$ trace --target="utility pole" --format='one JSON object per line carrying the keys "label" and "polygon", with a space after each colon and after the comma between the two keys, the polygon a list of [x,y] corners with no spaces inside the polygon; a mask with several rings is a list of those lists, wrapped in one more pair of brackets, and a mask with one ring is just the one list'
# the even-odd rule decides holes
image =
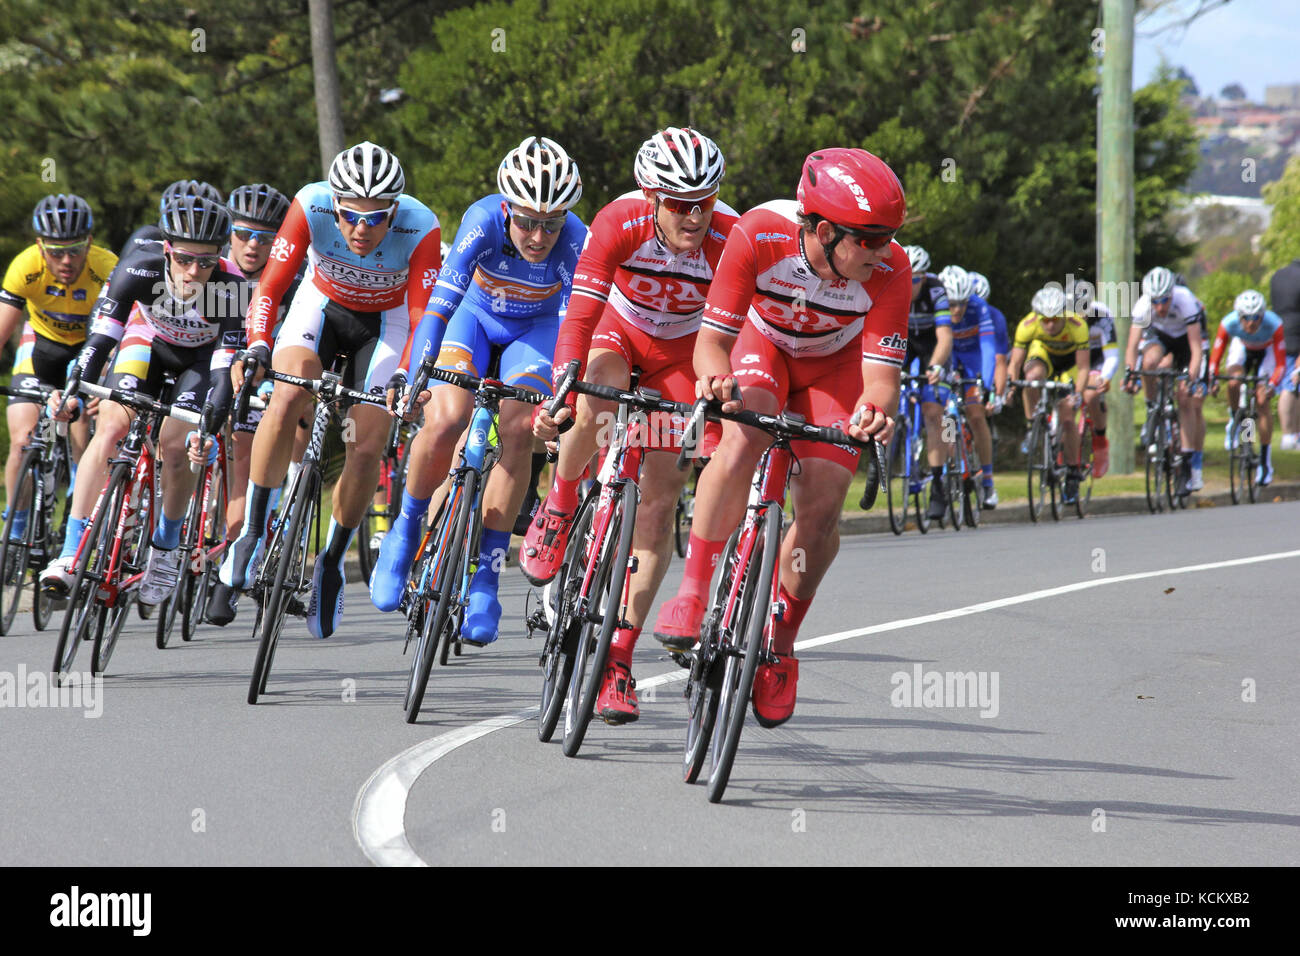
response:
{"label": "utility pole", "polygon": [[[1102,88],[1097,135],[1098,271],[1098,299],[1104,301],[1113,311],[1121,361],[1128,341],[1133,298],[1130,293],[1134,276],[1134,155],[1132,77],[1133,72],[1135,0],[1102,0],[1103,18]],[[1107,394],[1111,470],[1124,475],[1135,470],[1133,398],[1114,386]],[[1123,377],[1120,368],[1113,381],[1117,386]]]}
{"label": "utility pole", "polygon": [[327,178],[329,167],[335,156],[345,147],[332,16],[333,0],[309,0],[309,13],[314,85],[318,130],[323,176]]}

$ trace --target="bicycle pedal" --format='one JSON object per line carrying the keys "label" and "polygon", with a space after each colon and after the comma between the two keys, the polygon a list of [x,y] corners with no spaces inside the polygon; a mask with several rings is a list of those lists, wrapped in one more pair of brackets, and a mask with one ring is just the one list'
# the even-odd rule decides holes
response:
{"label": "bicycle pedal", "polygon": [[[694,656],[693,652],[670,652],[668,657],[680,667],[689,670],[694,666]],[[685,689],[689,692],[689,687]]]}
{"label": "bicycle pedal", "polygon": [[307,614],[307,606],[299,597],[295,596],[286,601],[285,614],[297,617],[305,618]]}

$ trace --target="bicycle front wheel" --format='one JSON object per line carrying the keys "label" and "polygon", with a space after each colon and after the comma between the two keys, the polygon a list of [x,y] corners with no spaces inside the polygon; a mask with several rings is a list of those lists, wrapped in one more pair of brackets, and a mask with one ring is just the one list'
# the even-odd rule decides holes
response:
{"label": "bicycle front wheel", "polygon": [[964,500],[964,520],[969,527],[977,528],[980,522],[983,496],[982,483],[982,472],[977,454],[974,449],[970,431],[964,431],[965,461],[963,488]]}
{"label": "bicycle front wheel", "polygon": [[450,532],[434,538],[444,542],[435,556],[434,580],[436,584],[437,598],[434,608],[428,613],[412,658],[404,704],[407,723],[416,723],[439,642],[450,643],[455,623],[453,608],[461,601],[462,563],[471,514],[477,495],[479,474],[471,470],[465,472],[463,483],[453,487],[443,512],[447,517],[446,529]]}
{"label": "bicycle front wheel", "polygon": [[[14,496],[7,503],[8,516],[3,524],[3,538],[0,542],[0,635],[7,634],[11,629],[20,605],[23,589],[27,579],[29,560],[39,519],[35,506],[35,491],[38,477],[35,469],[40,467],[40,459],[30,450],[23,460]],[[21,534],[15,535],[15,526],[21,502],[27,515],[26,526]]]}
{"label": "bicycle front wheel", "polygon": [[[138,504],[132,520],[120,540],[117,558],[112,567],[113,580],[109,583],[117,586],[112,606],[106,609],[104,617],[96,631],[92,657],[92,674],[104,674],[135,598],[134,591],[128,592],[119,585],[128,577],[143,571],[150,546],[150,532],[154,526],[155,488],[151,481],[142,481],[138,471],[132,479],[134,487],[124,482],[123,489],[130,488],[133,498],[138,494]],[[131,508],[131,503],[124,497],[119,509]],[[129,466],[122,464],[123,474],[130,477]],[[116,522],[118,514],[112,513],[109,519]]]}
{"label": "bicycle front wheel", "polygon": [[551,740],[561,715],[574,670],[577,646],[583,623],[574,616],[586,567],[585,561],[586,539],[590,531],[599,495],[598,488],[587,494],[579,506],[559,574],[544,592],[544,600],[553,600],[554,617],[540,661],[543,677],[538,716],[538,739],[544,743]]}
{"label": "bicycle front wheel", "polygon": [[1051,479],[1050,471],[1051,449],[1050,437],[1042,419],[1036,418],[1031,427],[1028,443],[1027,473],[1028,479],[1028,498],[1031,521],[1036,522],[1043,515]]}
{"label": "bicycle front wheel", "polygon": [[886,450],[885,480],[889,518],[891,530],[895,535],[901,535],[905,529],[908,506],[908,487],[909,483],[906,430],[909,422],[901,418],[895,425],[895,431]]}
{"label": "bicycle front wheel", "polygon": [[1079,460],[1079,481],[1075,501],[1076,514],[1081,519],[1086,516],[1090,502],[1094,478],[1093,444],[1094,434],[1091,422],[1087,422],[1080,433]]}
{"label": "bicycle front wheel", "polygon": [[1161,486],[1163,472],[1162,463],[1165,451],[1157,446],[1153,452],[1154,441],[1146,447],[1145,474],[1145,491],[1149,512],[1155,514],[1163,511],[1163,494]]}
{"label": "bicycle front wheel", "polygon": [[728,656],[724,672],[718,707],[718,718],[714,732],[715,741],[713,766],[708,783],[708,801],[717,804],[724,794],[734,763],[758,666],[765,653],[766,635],[770,623],[775,569],[780,539],[780,513],[778,508],[769,507],[765,515],[761,535],[755,542],[755,553],[750,556],[750,569],[757,568],[757,573],[752,579],[747,576],[745,591],[741,599],[745,602],[744,629],[736,631],[741,642]]}
{"label": "bicycle front wheel", "polygon": [[728,539],[718,563],[718,582],[712,591],[699,642],[691,658],[691,667],[685,694],[688,712],[687,735],[683,764],[684,783],[694,783],[697,779],[707,754],[711,735],[716,724],[722,668],[718,666],[718,626],[721,609],[729,594],[736,570],[739,528]]}
{"label": "bicycle front wheel", "polygon": [[610,515],[587,606],[569,686],[564,738],[562,748],[566,756],[573,757],[578,753],[594,713],[596,700],[604,680],[606,664],[613,635],[622,615],[621,603],[631,554],[638,492],[630,482],[614,489]]}
{"label": "bicycle front wheel", "polygon": [[69,672],[78,647],[84,640],[91,640],[101,627],[106,609],[97,600],[99,584],[103,579],[111,553],[116,521],[128,477],[125,465],[119,465],[111,472],[93,522],[83,536],[82,552],[60,632],[53,669],[60,683]]}
{"label": "bicycle front wheel", "polygon": [[[963,495],[963,487],[962,466],[959,454],[954,444],[954,449],[949,455],[945,468],[943,479],[947,501],[947,516],[954,531],[960,530],[962,525]],[[961,440],[959,435],[957,441]]]}

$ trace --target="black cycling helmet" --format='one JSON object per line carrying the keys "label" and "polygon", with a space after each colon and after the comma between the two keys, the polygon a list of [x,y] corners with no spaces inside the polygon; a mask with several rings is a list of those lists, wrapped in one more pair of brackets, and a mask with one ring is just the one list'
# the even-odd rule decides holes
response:
{"label": "black cycling helmet", "polygon": [[93,214],[88,204],[81,197],[71,194],[58,194],[45,196],[35,207],[32,220],[35,233],[40,238],[60,241],[80,239],[89,235],[93,227]]}
{"label": "black cycling helmet", "polygon": [[159,228],[165,238],[171,241],[187,241],[220,246],[226,242],[231,228],[231,216],[226,207],[219,202],[203,197],[183,197],[169,204],[164,210],[159,223]]}
{"label": "black cycling helmet", "polygon": [[224,202],[224,196],[218,188],[208,182],[192,180],[177,180],[164,189],[160,202],[160,214],[172,202],[177,199],[189,196],[201,196],[212,200],[218,203]]}
{"label": "black cycling helmet", "polygon": [[232,191],[227,202],[227,206],[233,218],[252,222],[277,228],[283,223],[289,209],[290,201],[286,196],[268,184],[257,183],[241,186]]}

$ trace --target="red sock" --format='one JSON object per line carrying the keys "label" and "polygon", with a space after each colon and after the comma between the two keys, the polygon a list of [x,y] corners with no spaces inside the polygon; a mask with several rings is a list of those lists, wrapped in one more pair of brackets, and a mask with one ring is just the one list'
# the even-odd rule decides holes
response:
{"label": "red sock", "polygon": [[709,541],[698,537],[693,531],[689,537],[684,578],[678,594],[683,595],[691,594],[706,602],[708,595],[708,591],[717,561],[725,545],[725,541]]}
{"label": "red sock", "polygon": [[625,664],[630,669],[631,662],[635,645],[640,635],[642,628],[638,627],[627,628],[619,626],[616,630],[611,643],[610,654],[610,661]]}
{"label": "red sock", "polygon": [[557,472],[552,489],[547,501],[547,507],[554,511],[571,514],[577,509],[579,480],[566,480],[559,476]]}
{"label": "red sock", "polygon": [[783,617],[774,624],[773,649],[778,656],[792,656],[793,648],[799,628],[811,605],[813,598],[796,598],[789,593],[784,584],[780,584],[778,599],[784,606]]}

